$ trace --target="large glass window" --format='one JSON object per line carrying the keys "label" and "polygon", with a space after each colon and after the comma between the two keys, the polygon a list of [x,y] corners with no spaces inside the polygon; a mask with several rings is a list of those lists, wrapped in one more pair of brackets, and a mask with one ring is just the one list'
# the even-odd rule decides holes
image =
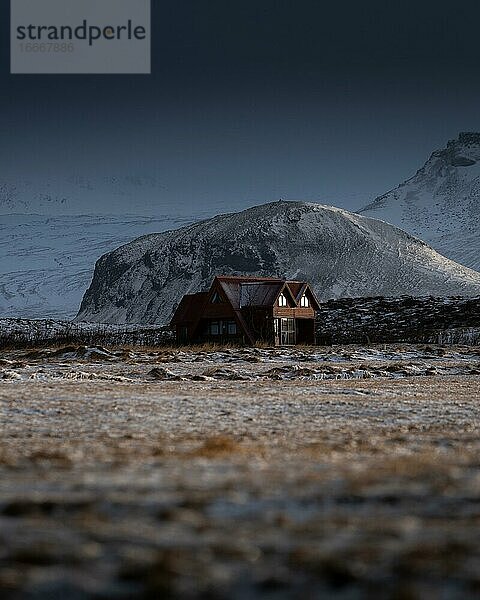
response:
{"label": "large glass window", "polygon": [[212,335],[219,335],[220,331],[220,325],[218,321],[212,321],[211,320],[209,329],[211,330],[208,332]]}
{"label": "large glass window", "polygon": [[235,321],[229,321],[228,324],[228,334],[231,335],[235,335],[237,332],[237,326]]}
{"label": "large glass window", "polygon": [[290,318],[282,318],[280,321],[280,326],[281,330],[280,335],[280,341],[281,345],[294,345],[296,342],[296,333],[295,320]]}

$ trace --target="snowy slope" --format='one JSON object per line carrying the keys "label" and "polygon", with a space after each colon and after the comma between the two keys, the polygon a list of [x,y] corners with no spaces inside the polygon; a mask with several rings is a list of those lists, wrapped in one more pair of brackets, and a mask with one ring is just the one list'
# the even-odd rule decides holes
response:
{"label": "snowy slope", "polygon": [[75,173],[65,177],[43,173],[26,178],[1,175],[0,180],[0,317],[48,318],[72,318],[77,312],[83,295],[91,280],[95,261],[103,254],[142,235],[162,231],[206,218],[226,208],[211,204],[207,207],[198,201],[192,209],[192,204],[174,202],[162,184],[153,177],[142,174],[115,174],[87,177]]}
{"label": "snowy slope", "polygon": [[443,255],[469,267],[480,270],[480,133],[461,133],[457,140],[450,141],[445,149],[435,151],[426,163],[414,176],[360,210],[359,214],[381,219],[398,226],[427,242]]}
{"label": "snowy slope", "polygon": [[144,236],[104,256],[97,262],[92,283],[85,295],[77,319],[118,323],[165,323],[184,293],[197,291],[208,286],[215,274],[242,274],[275,275],[311,281],[319,298],[323,300],[345,296],[458,295],[480,295],[480,273],[465,268],[441,256],[421,241],[390,225],[336,208],[301,202],[278,202],[256,207],[239,213],[223,215],[174,231]]}
{"label": "snowy slope", "polygon": [[72,318],[78,310],[81,299],[91,280],[93,266],[99,256],[140,235],[179,226],[193,220],[166,216],[154,218],[125,215],[108,216],[100,215],[57,216],[15,214],[0,216],[0,317],[51,318]]}

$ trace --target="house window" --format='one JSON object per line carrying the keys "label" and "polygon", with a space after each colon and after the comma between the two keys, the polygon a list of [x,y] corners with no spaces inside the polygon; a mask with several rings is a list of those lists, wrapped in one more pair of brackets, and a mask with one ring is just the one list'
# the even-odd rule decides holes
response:
{"label": "house window", "polygon": [[300,302],[300,306],[303,307],[308,307],[310,306],[308,297],[304,294],[305,295],[302,295]]}
{"label": "house window", "polygon": [[280,321],[280,345],[294,345],[296,342],[296,331],[295,320],[290,318],[281,318]]}
{"label": "house window", "polygon": [[219,320],[212,320],[207,322],[206,327],[206,335],[216,336],[237,335],[237,326],[235,321]]}
{"label": "house window", "polygon": [[219,322],[217,321],[211,321],[209,325],[209,331],[210,335],[219,335],[220,331]]}
{"label": "house window", "polygon": [[218,291],[215,291],[212,297],[211,302],[215,304],[222,303],[222,299]]}
{"label": "house window", "polygon": [[284,294],[283,293],[279,295],[278,301],[278,305],[281,307],[286,307],[287,305],[287,300]]}

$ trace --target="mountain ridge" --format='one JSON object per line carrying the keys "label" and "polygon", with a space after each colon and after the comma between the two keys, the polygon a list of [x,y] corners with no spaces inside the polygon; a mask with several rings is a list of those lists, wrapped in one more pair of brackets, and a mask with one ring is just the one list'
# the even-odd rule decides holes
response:
{"label": "mountain ridge", "polygon": [[208,285],[215,274],[269,275],[311,281],[319,299],[324,300],[346,296],[399,295],[480,295],[480,274],[452,262],[438,254],[422,241],[386,223],[334,207],[298,201],[281,201],[251,208],[244,211],[217,216],[176,230],[143,236],[103,256],[97,261],[92,282],[82,301],[77,320],[129,323],[138,322],[162,324],[166,323],[183,294],[198,291]]}
{"label": "mountain ridge", "polygon": [[480,132],[461,132],[456,139],[449,141],[446,147],[433,152],[423,166],[411,177],[365,206],[357,212],[393,224],[422,239],[443,255],[473,269],[480,270]]}

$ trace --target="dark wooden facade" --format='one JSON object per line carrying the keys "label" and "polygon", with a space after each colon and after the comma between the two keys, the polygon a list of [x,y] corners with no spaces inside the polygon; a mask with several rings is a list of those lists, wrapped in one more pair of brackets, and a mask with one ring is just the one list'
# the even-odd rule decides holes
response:
{"label": "dark wooden facade", "polygon": [[175,329],[177,341],[181,343],[216,342],[233,342],[251,344],[261,342],[276,345],[315,344],[315,313],[318,308],[318,301],[307,282],[291,281],[273,278],[239,277],[217,276],[208,291],[185,295],[178,306],[172,319],[171,326]]}

